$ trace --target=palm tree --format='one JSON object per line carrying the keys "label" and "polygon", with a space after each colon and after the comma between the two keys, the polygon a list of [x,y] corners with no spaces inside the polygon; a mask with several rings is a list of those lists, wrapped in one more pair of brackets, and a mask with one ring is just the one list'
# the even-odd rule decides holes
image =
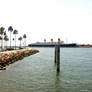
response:
{"label": "palm tree", "polygon": [[2,40],[1,45],[1,50],[3,47],[3,39],[4,29],[6,28],[2,27],[0,28],[0,32]]}
{"label": "palm tree", "polygon": [[14,44],[15,39],[14,38],[12,39],[13,43],[12,42],[13,49],[15,47]]}
{"label": "palm tree", "polygon": [[26,34],[23,35],[24,41],[24,45],[26,48],[26,38],[27,38]]}
{"label": "palm tree", "polygon": [[6,30],[4,33],[4,36],[6,36]]}
{"label": "palm tree", "polygon": [[15,36],[15,51],[16,49],[16,36],[18,33],[18,31],[16,30],[14,30],[13,33]]}
{"label": "palm tree", "polygon": [[[0,35],[0,39],[2,42],[2,37]],[[1,49],[2,45],[2,43],[0,47]]]}
{"label": "palm tree", "polygon": [[5,35],[4,40],[6,44],[5,46],[7,49],[7,42],[9,39],[7,35]]}
{"label": "palm tree", "polygon": [[22,37],[19,37],[18,39],[20,42],[20,47],[21,49],[21,45]]}
{"label": "palm tree", "polygon": [[[4,35],[3,39],[4,41],[4,45],[5,45],[5,39],[4,39],[6,35],[6,31],[2,34]],[[3,46],[3,47],[4,47],[4,46]]]}
{"label": "palm tree", "polygon": [[10,33],[10,49],[11,47],[11,32],[13,32],[13,29],[11,25],[10,27],[9,25],[8,30]]}

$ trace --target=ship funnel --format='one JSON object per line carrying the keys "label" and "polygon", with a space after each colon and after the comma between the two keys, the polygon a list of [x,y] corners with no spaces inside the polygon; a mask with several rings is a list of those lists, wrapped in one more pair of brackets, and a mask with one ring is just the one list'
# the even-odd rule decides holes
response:
{"label": "ship funnel", "polygon": [[44,39],[44,43],[46,43],[46,39]]}
{"label": "ship funnel", "polygon": [[58,39],[58,43],[62,42],[61,41],[59,37]]}
{"label": "ship funnel", "polygon": [[53,39],[51,39],[51,43],[53,43]]}

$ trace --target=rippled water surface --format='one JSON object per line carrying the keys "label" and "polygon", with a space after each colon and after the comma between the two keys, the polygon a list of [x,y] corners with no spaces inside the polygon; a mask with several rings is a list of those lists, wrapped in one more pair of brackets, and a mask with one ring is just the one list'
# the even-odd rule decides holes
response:
{"label": "rippled water surface", "polygon": [[56,72],[56,68],[54,62],[54,48],[37,48],[40,52],[34,55],[27,57],[22,60],[17,62],[18,63],[13,64],[6,70],[0,72],[0,92],[92,92],[92,49],[90,48],[61,48],[61,55],[60,65],[61,69],[60,74],[57,74]]}

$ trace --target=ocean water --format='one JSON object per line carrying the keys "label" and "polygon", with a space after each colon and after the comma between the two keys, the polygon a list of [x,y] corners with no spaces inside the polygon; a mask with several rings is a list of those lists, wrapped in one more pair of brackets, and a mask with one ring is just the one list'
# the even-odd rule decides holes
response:
{"label": "ocean water", "polygon": [[4,70],[0,72],[0,92],[92,92],[92,48],[61,48],[60,51],[60,71],[59,75],[56,71],[56,67],[54,63],[54,48],[37,48],[40,52],[36,54],[25,58],[9,66],[7,70]]}

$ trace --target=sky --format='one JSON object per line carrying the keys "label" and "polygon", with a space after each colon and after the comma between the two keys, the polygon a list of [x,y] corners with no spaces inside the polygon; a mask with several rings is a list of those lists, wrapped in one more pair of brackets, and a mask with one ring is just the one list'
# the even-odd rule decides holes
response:
{"label": "sky", "polygon": [[[92,0],[0,0],[0,27],[2,26],[6,28],[5,30],[7,31],[8,26],[13,26],[14,29],[17,29],[19,34],[18,33],[17,38],[21,36],[23,36],[23,34],[26,34],[27,36],[27,44],[32,43],[39,42],[44,40],[45,37],[48,42],[52,37],[55,42],[59,38],[64,41],[68,43],[72,43],[72,42],[80,44],[92,44]],[[13,38],[13,35],[12,36]]]}

